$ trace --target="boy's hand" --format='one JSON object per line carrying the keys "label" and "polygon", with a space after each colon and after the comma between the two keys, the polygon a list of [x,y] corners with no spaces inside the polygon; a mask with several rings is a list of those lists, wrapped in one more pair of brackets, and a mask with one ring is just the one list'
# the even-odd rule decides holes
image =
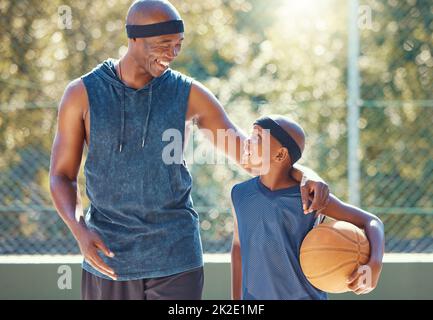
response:
{"label": "boy's hand", "polygon": [[[319,212],[326,207],[329,202],[329,187],[325,182],[321,181],[316,181],[312,180],[303,175],[301,182],[301,194],[303,206],[304,213],[307,214],[315,211]],[[310,207],[309,205],[309,200],[312,196],[312,202]]]}
{"label": "boy's hand", "polygon": [[370,292],[376,288],[380,275],[382,268],[382,262],[373,262],[371,261],[365,265],[361,265],[358,269],[354,271],[347,281],[349,289],[353,291],[354,293],[358,295],[362,294],[366,294]]}

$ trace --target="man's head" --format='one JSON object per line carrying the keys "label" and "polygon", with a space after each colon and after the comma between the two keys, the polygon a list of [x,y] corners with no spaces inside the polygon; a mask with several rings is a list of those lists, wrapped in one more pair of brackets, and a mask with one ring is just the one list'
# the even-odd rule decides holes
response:
{"label": "man's head", "polygon": [[[246,166],[252,169],[259,174],[266,174],[269,168],[276,167],[290,168],[297,159],[293,159],[297,154],[302,155],[305,145],[305,133],[301,126],[289,118],[278,115],[272,115],[267,117],[269,122],[276,124],[283,132],[278,133],[275,129],[264,128],[260,125],[261,121],[253,125],[253,131],[250,137],[245,141],[244,150],[244,162],[248,164]],[[289,137],[283,137],[286,133]]]}
{"label": "man's head", "polygon": [[[137,64],[152,76],[157,77],[163,73],[180,52],[182,43],[184,36],[183,32],[147,37],[129,38],[128,45],[128,53],[133,57]],[[167,1],[159,0],[141,0],[133,3],[129,9],[127,14],[126,21],[127,26],[133,25],[137,26],[150,25],[169,21],[182,20],[174,6]]]}

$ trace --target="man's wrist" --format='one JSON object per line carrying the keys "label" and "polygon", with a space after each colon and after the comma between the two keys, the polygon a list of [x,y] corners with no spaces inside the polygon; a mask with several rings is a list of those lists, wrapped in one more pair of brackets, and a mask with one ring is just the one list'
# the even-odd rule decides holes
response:
{"label": "man's wrist", "polygon": [[75,239],[78,240],[83,232],[87,231],[87,228],[84,222],[83,222],[81,218],[79,222],[76,222],[76,221],[70,225],[70,229]]}

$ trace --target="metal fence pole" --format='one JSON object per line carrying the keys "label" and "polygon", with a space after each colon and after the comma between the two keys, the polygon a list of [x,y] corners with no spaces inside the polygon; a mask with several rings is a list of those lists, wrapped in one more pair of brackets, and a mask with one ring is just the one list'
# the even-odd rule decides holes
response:
{"label": "metal fence pole", "polygon": [[358,0],[349,0],[348,13],[348,84],[348,99],[347,103],[348,107],[347,119],[348,131],[348,178],[349,202],[354,205],[360,206],[360,167],[358,150],[359,152],[359,129],[358,125],[359,115],[360,87],[360,80],[358,64],[359,50],[359,43],[358,12],[359,4]]}

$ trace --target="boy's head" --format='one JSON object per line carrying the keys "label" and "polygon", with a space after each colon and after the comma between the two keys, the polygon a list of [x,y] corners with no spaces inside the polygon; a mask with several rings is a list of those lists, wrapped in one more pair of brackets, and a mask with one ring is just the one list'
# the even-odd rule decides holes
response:
{"label": "boy's head", "polygon": [[301,156],[305,146],[305,133],[301,126],[294,121],[286,117],[278,115],[269,115],[271,116],[262,117],[256,120],[253,126],[253,131],[251,135],[245,142],[243,160],[245,166],[251,169],[259,175],[266,174],[270,168],[277,168],[289,169]]}

